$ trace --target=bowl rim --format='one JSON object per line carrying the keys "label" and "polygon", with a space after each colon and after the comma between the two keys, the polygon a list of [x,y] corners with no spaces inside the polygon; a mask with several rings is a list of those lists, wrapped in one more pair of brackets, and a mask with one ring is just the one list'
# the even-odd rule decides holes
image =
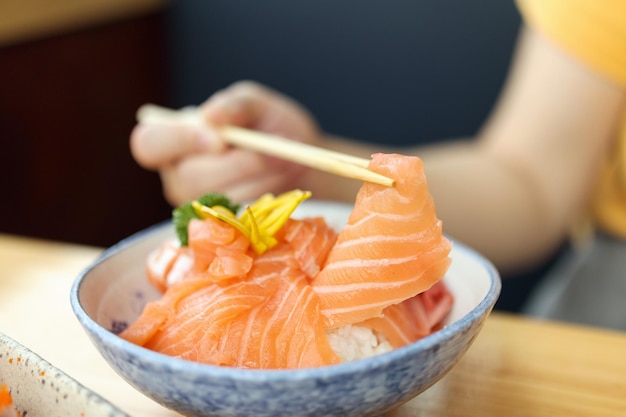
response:
{"label": "bowl rim", "polygon": [[86,331],[100,339],[105,339],[116,349],[122,350],[135,357],[141,357],[149,361],[155,361],[175,372],[189,372],[210,375],[217,378],[230,378],[235,380],[253,382],[276,382],[315,378],[323,379],[384,367],[391,363],[397,362],[411,356],[417,351],[429,349],[455,334],[469,328],[477,318],[490,314],[500,294],[502,284],[500,274],[492,263],[487,258],[468,246],[448,236],[453,244],[453,251],[463,252],[479,263],[489,276],[489,288],[481,301],[459,319],[439,330],[411,344],[363,359],[333,365],[310,368],[294,369],[251,369],[219,366],[195,362],[166,355],[134,344],[123,339],[99,324],[87,314],[80,301],[80,290],[88,275],[98,265],[124,250],[136,244],[147,236],[158,232],[167,227],[172,227],[171,220],[165,220],[134,233],[106,249],[86,267],[81,271],[71,286],[70,301],[74,313]]}

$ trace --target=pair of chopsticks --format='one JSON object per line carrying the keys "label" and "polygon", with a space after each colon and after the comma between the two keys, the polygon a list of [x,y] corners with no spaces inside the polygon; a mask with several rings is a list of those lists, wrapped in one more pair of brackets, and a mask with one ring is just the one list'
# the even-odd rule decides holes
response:
{"label": "pair of chopsticks", "polygon": [[[220,126],[217,130],[222,140],[227,143],[236,146],[301,164],[310,167],[346,177],[388,186],[394,186],[394,180],[369,170],[369,160],[346,154],[310,145],[269,134],[233,126]],[[138,109],[137,120],[142,123],[178,124],[185,123],[200,127],[205,126],[196,107],[186,107],[179,110],[174,110],[150,104],[145,104]]]}

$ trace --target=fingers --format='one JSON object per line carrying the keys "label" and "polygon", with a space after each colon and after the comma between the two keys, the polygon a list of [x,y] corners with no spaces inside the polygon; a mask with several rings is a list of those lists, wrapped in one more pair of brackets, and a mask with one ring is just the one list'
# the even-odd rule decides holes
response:
{"label": "fingers", "polygon": [[160,170],[188,156],[204,152],[218,153],[224,151],[226,146],[212,127],[226,124],[230,124],[254,128],[268,132],[277,133],[277,129],[270,129],[276,119],[275,115],[285,105],[281,96],[253,82],[239,82],[213,95],[201,108],[207,124],[202,128],[186,124],[177,125],[140,123],[131,133],[130,142],[131,152],[135,160],[146,169]]}
{"label": "fingers", "polygon": [[207,123],[203,128],[191,125],[139,124],[131,134],[130,147],[134,159],[146,169],[158,170],[161,176],[164,195],[171,204],[176,205],[188,201],[208,192],[222,193],[237,201],[254,199],[263,193],[284,191],[302,177],[305,168],[288,162],[271,158],[246,150],[226,146],[217,133],[220,125],[232,124],[310,143],[319,140],[319,130],[312,116],[294,101],[276,92],[253,82],[239,82],[213,95],[201,106],[200,110]]}
{"label": "fingers", "polygon": [[214,131],[209,128],[201,129],[191,126],[183,125],[177,126],[157,124],[138,124],[131,133],[130,142],[131,153],[136,161],[146,169],[160,169],[177,161],[189,155],[200,152],[219,152],[225,147]]}
{"label": "fingers", "polygon": [[[193,155],[168,168],[161,171],[161,178],[166,199],[172,204],[176,205],[188,201],[208,192],[215,192],[224,194],[236,201],[240,201],[257,197],[271,188],[251,189],[255,187],[247,184],[263,182],[271,175],[276,175],[276,171],[267,166],[267,160],[258,154],[242,150],[234,149],[218,155],[208,153]],[[282,173],[277,177],[283,177]]]}
{"label": "fingers", "polygon": [[264,193],[269,192],[276,193],[289,190],[296,187],[297,182],[302,175],[303,167],[294,165],[280,169],[275,166],[267,166],[267,160],[259,155],[247,151],[235,149],[221,155],[203,154],[189,157],[179,163],[161,171],[161,178],[165,197],[173,206],[191,200],[209,192],[215,192],[225,194],[235,202],[239,202],[255,199]]}
{"label": "fingers", "polygon": [[216,93],[201,106],[203,116],[208,123],[218,125],[231,124],[278,135],[292,139],[310,142],[316,139],[319,134],[317,125],[312,116],[299,104],[286,96],[254,82],[248,81],[240,81],[227,88]]}
{"label": "fingers", "polygon": [[223,90],[217,92],[208,99],[202,106],[203,115],[207,121],[218,125],[231,124],[246,127],[255,127],[260,120],[263,120],[263,115],[279,102],[279,98],[267,88],[253,82],[247,81],[242,81],[234,84]]}

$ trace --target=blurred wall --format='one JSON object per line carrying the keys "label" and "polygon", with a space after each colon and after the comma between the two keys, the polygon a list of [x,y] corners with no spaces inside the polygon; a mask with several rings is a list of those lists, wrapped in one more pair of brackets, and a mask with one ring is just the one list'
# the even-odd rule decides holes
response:
{"label": "blurred wall", "polygon": [[[166,101],[168,93],[166,67],[164,11],[152,8],[101,20],[89,19],[86,25],[72,19],[71,27],[57,26],[43,33],[34,26],[33,31],[19,31],[19,40],[12,37],[0,47],[0,183],[2,187],[0,210],[0,233],[8,233],[101,246],[108,246],[136,231],[169,217],[170,210],[162,195],[158,175],[141,169],[132,159],[129,148],[129,134],[135,122],[135,110],[146,101]],[[12,4],[9,10],[0,7],[0,12],[22,11],[18,4]],[[88,11],[90,3],[81,3]]]}
{"label": "blurred wall", "polygon": [[237,80],[254,79],[293,96],[311,109],[327,131],[371,141],[401,144],[430,141],[473,134],[490,109],[503,81],[519,25],[519,16],[512,1],[493,0],[457,1],[373,0],[273,0],[257,1],[235,0],[179,0],[171,4],[169,16],[173,105],[198,104],[213,92]]}

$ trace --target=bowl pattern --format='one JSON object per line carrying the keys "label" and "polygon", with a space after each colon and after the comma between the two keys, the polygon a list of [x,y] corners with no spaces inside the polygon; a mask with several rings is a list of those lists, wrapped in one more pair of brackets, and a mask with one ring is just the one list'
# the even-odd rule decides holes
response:
{"label": "bowl pattern", "polygon": [[10,389],[13,400],[18,412],[24,416],[32,417],[55,416],[65,417],[74,416],[105,417],[130,417],[99,395],[84,386],[27,348],[8,336],[0,333],[0,385],[5,384]]}
{"label": "bowl pattern", "polygon": [[156,401],[187,416],[322,416],[371,416],[378,415],[411,399],[432,385],[447,373],[466,350],[482,325],[482,320],[468,322],[467,328],[444,335],[434,340],[423,340],[423,346],[415,345],[382,355],[364,365],[360,361],[330,368],[290,371],[235,370],[188,363],[174,358],[165,364],[160,354],[121,346],[111,346],[106,340],[93,335],[92,339],[107,361],[130,383]]}
{"label": "bowl pattern", "polygon": [[[119,324],[135,320],[147,300],[158,297],[158,293],[147,283],[143,272],[145,257],[160,242],[173,236],[171,224],[166,223],[141,231],[107,250],[77,278],[71,292],[71,302],[75,313],[92,341],[111,366],[133,386],[162,405],[188,416],[369,416],[379,415],[413,398],[436,382],[450,370],[470,346],[498,298],[501,283],[498,273],[488,261],[470,249],[455,241],[451,256],[453,260],[445,279],[455,298],[455,304],[446,326],[437,332],[410,345],[370,358],[328,367],[294,370],[249,370],[204,365],[166,356],[132,344],[116,336],[113,331]],[[321,214],[339,227],[350,212],[350,206],[308,202],[296,214]]]}

